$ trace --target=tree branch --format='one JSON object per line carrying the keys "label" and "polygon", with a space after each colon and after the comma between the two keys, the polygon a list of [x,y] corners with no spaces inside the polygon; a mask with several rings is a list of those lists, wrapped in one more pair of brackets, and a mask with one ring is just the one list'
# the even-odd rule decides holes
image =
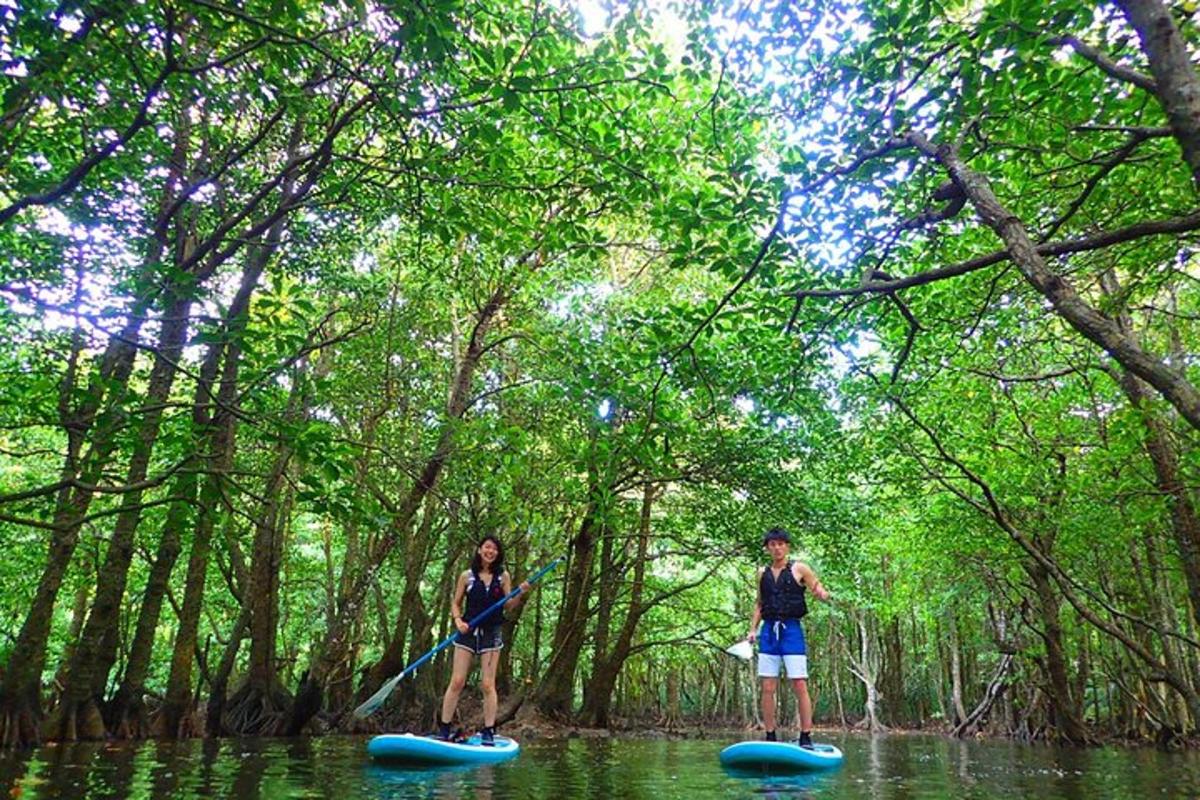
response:
{"label": "tree branch", "polygon": [[1049,42],[1054,45],[1068,46],[1085,59],[1098,67],[1107,74],[1123,82],[1130,83],[1153,94],[1158,94],[1158,88],[1152,77],[1117,62],[1097,48],[1084,42],[1072,35],[1065,35],[1050,38]]}
{"label": "tree branch", "polygon": [[[1122,228],[1072,240],[1040,244],[1034,249],[1042,256],[1059,256],[1096,250],[1152,236],[1177,234],[1200,230],[1200,210],[1187,215],[1138,223]],[[867,294],[882,294],[964,275],[1011,259],[1010,253],[1005,249],[944,267],[893,280],[869,282],[858,286],[834,289],[805,289],[792,291],[787,295],[797,299],[846,297]]]}

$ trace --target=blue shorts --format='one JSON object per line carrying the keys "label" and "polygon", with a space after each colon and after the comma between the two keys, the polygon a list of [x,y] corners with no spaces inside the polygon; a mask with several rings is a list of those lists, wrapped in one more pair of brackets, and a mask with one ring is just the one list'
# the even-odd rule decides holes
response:
{"label": "blue shorts", "polygon": [[466,634],[459,634],[453,646],[468,650],[473,653],[479,655],[483,653],[501,650],[503,645],[500,625],[485,627],[480,627],[473,629]]}
{"label": "blue shorts", "polygon": [[758,676],[763,677],[779,677],[781,666],[785,667],[788,677],[794,679],[804,679],[808,678],[807,669],[806,642],[803,627],[799,619],[764,620],[758,632],[759,655],[758,660]]}

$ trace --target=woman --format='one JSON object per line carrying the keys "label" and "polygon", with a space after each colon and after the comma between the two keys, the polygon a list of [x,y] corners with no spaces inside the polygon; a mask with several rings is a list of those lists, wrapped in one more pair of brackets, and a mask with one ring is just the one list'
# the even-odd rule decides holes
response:
{"label": "woman", "polygon": [[[450,739],[450,725],[475,656],[479,655],[481,663],[481,688],[483,697],[484,721],[481,737],[484,745],[493,746],[498,702],[495,681],[496,670],[502,645],[501,628],[504,621],[502,610],[497,608],[473,629],[467,624],[512,591],[510,575],[505,571],[503,545],[495,535],[487,535],[479,542],[469,570],[459,576],[451,606],[454,624],[458,631],[458,639],[455,643],[452,677],[444,696],[436,737]],[[521,582],[521,593],[507,601],[503,608],[508,609],[518,607],[532,587],[528,582]]]}

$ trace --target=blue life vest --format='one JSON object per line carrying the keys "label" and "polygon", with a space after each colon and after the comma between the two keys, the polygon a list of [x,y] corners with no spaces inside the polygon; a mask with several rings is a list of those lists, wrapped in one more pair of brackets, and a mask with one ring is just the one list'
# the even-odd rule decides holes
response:
{"label": "blue life vest", "polygon": [[762,620],[801,619],[807,614],[807,608],[804,585],[796,581],[792,571],[793,561],[788,561],[787,565],[779,574],[777,579],[773,577],[772,569],[768,566],[763,572],[759,583]]}

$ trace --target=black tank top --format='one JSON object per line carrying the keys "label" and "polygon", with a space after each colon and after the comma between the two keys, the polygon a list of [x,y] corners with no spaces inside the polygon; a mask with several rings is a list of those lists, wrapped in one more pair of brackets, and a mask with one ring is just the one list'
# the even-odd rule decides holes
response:
{"label": "black tank top", "polygon": [[806,615],[807,609],[804,586],[796,581],[792,572],[793,561],[788,561],[787,565],[779,574],[777,579],[773,577],[772,569],[768,566],[763,572],[760,582],[760,595],[762,619],[767,620],[800,619]]}
{"label": "black tank top", "polygon": [[[482,612],[505,596],[500,575],[493,574],[489,583],[485,584],[477,573],[472,570],[469,576],[465,594],[466,604],[465,620],[469,623]],[[478,626],[483,627],[492,627],[500,625],[504,622],[502,607],[485,618]]]}

